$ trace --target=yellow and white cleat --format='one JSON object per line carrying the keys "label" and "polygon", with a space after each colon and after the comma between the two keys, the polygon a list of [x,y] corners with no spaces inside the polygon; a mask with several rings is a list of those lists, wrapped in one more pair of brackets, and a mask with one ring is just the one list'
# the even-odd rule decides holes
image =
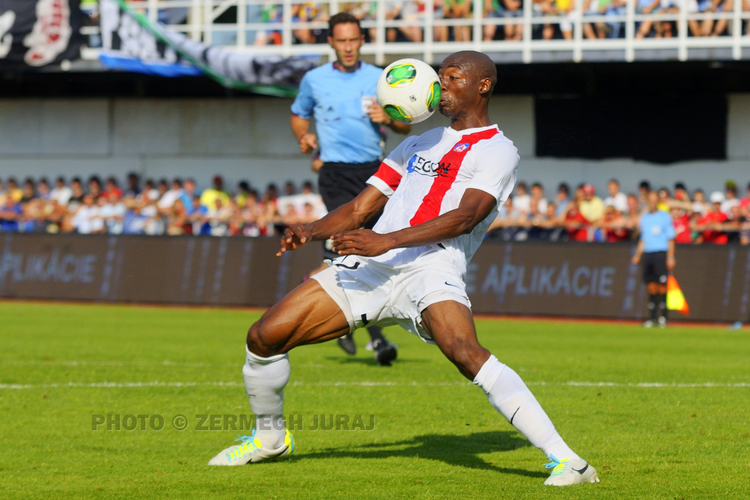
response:
{"label": "yellow and white cleat", "polygon": [[242,441],[242,444],[232,446],[224,450],[209,461],[208,465],[217,466],[235,466],[281,458],[290,455],[294,450],[294,438],[288,430],[285,430],[284,444],[280,447],[272,450],[264,449],[260,440],[255,437],[255,428],[251,436],[242,436],[236,441]]}
{"label": "yellow and white cleat", "polygon": [[552,468],[552,472],[549,478],[545,481],[544,485],[559,486],[566,486],[584,483],[595,483],[599,482],[598,474],[594,468],[584,460],[578,459],[565,459],[557,460],[554,456],[550,456],[551,463],[546,464],[545,468]]}

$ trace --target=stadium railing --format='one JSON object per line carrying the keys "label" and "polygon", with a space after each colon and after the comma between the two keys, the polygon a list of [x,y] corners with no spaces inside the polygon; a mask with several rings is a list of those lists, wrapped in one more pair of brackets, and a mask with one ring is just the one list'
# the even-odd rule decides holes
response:
{"label": "stadium railing", "polygon": [[[460,50],[479,50],[491,55],[498,62],[557,62],[663,60],[733,60],[750,59],[750,35],[743,36],[750,17],[746,0],[734,0],[732,12],[700,12],[688,13],[686,7],[675,13],[640,14],[636,9],[636,0],[627,0],[625,9],[616,14],[584,15],[582,0],[576,2],[572,39],[538,39],[533,33],[546,24],[555,26],[567,22],[563,15],[539,15],[531,0],[523,1],[523,17],[485,17],[484,0],[472,0],[473,8],[469,17],[448,19],[434,17],[435,0],[426,0],[423,12],[416,20],[389,20],[386,15],[386,2],[373,2],[375,8],[361,23],[366,30],[374,30],[374,40],[363,47],[362,53],[371,56],[378,65],[406,55],[418,57],[429,63],[440,61],[440,55]],[[335,1],[304,4],[298,1],[285,0],[270,4],[267,0],[141,0],[129,2],[131,6],[146,14],[150,20],[157,21],[166,9],[183,9],[187,14],[179,23],[169,25],[169,29],[185,33],[195,40],[211,43],[228,44],[235,50],[260,54],[334,56],[326,43],[299,44],[294,41],[294,31],[305,29],[326,29],[326,21],[300,21],[292,16],[299,5],[314,5],[331,15],[353,4]],[[647,20],[675,23],[675,36],[671,38],[636,38],[638,24]],[[483,41],[483,27],[489,25],[505,26],[522,24],[523,36],[521,41]],[[583,24],[598,23],[620,23],[624,30],[623,38],[587,39],[583,33]],[[708,19],[716,20],[727,19],[728,27],[724,36],[692,36],[689,27],[691,21],[701,22]],[[434,40],[434,28],[441,26],[471,26],[471,41],[463,42]],[[388,28],[410,27],[419,26],[423,34],[422,42],[385,42]],[[277,18],[268,22],[253,22],[247,17],[249,6],[257,10],[275,5]],[[271,31],[279,33],[278,44],[254,46],[248,35],[254,31]],[[236,9],[236,23],[216,22],[231,9]],[[84,57],[93,59],[98,51],[87,50]],[[85,34],[94,34],[97,27],[88,27]],[[683,7],[690,2],[681,1]]]}

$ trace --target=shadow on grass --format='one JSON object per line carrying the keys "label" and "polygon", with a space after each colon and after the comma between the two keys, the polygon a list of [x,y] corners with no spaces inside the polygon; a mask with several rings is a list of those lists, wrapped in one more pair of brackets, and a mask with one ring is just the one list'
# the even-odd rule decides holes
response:
{"label": "shadow on grass", "polygon": [[395,457],[436,460],[453,466],[492,471],[536,478],[546,478],[548,474],[541,471],[537,471],[500,467],[482,459],[477,455],[505,451],[531,446],[527,441],[510,432],[493,431],[463,435],[447,435],[429,434],[398,442],[365,445],[357,448],[344,450],[333,448],[322,451],[296,455],[297,460],[320,458],[339,458],[380,459]]}
{"label": "shadow on grass", "polygon": [[[326,356],[324,359],[328,361],[335,362],[342,364],[356,363],[371,366],[379,366],[371,353],[366,357],[343,355],[339,357],[335,356]],[[425,363],[429,362],[428,360],[418,359],[397,359],[394,363],[402,364]]]}

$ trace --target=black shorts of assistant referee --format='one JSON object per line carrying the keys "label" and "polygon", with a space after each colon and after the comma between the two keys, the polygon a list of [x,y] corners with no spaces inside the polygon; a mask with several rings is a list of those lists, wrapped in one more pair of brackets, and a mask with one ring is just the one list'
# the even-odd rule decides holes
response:
{"label": "black shorts of assistant referee", "polygon": [[647,283],[653,283],[666,284],[668,279],[667,258],[667,254],[666,250],[661,252],[656,252],[644,253],[642,260],[643,264],[644,282]]}
{"label": "black shorts of assistant referee", "polygon": [[[379,170],[380,160],[367,163],[324,163],[319,172],[319,192],[326,207],[329,212],[351,201],[367,187],[366,181]],[[324,255],[326,259],[331,259],[339,256],[325,246],[329,242],[324,242]],[[380,213],[366,223],[364,227],[370,229],[375,225]]]}

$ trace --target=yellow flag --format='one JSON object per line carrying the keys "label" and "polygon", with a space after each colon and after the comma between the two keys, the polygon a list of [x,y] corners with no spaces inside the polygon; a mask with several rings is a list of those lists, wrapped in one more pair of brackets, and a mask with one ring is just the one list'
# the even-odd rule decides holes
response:
{"label": "yellow flag", "polygon": [[667,309],[677,311],[685,315],[689,315],[689,306],[685,299],[684,295],[677,282],[674,276],[669,276],[667,284]]}

